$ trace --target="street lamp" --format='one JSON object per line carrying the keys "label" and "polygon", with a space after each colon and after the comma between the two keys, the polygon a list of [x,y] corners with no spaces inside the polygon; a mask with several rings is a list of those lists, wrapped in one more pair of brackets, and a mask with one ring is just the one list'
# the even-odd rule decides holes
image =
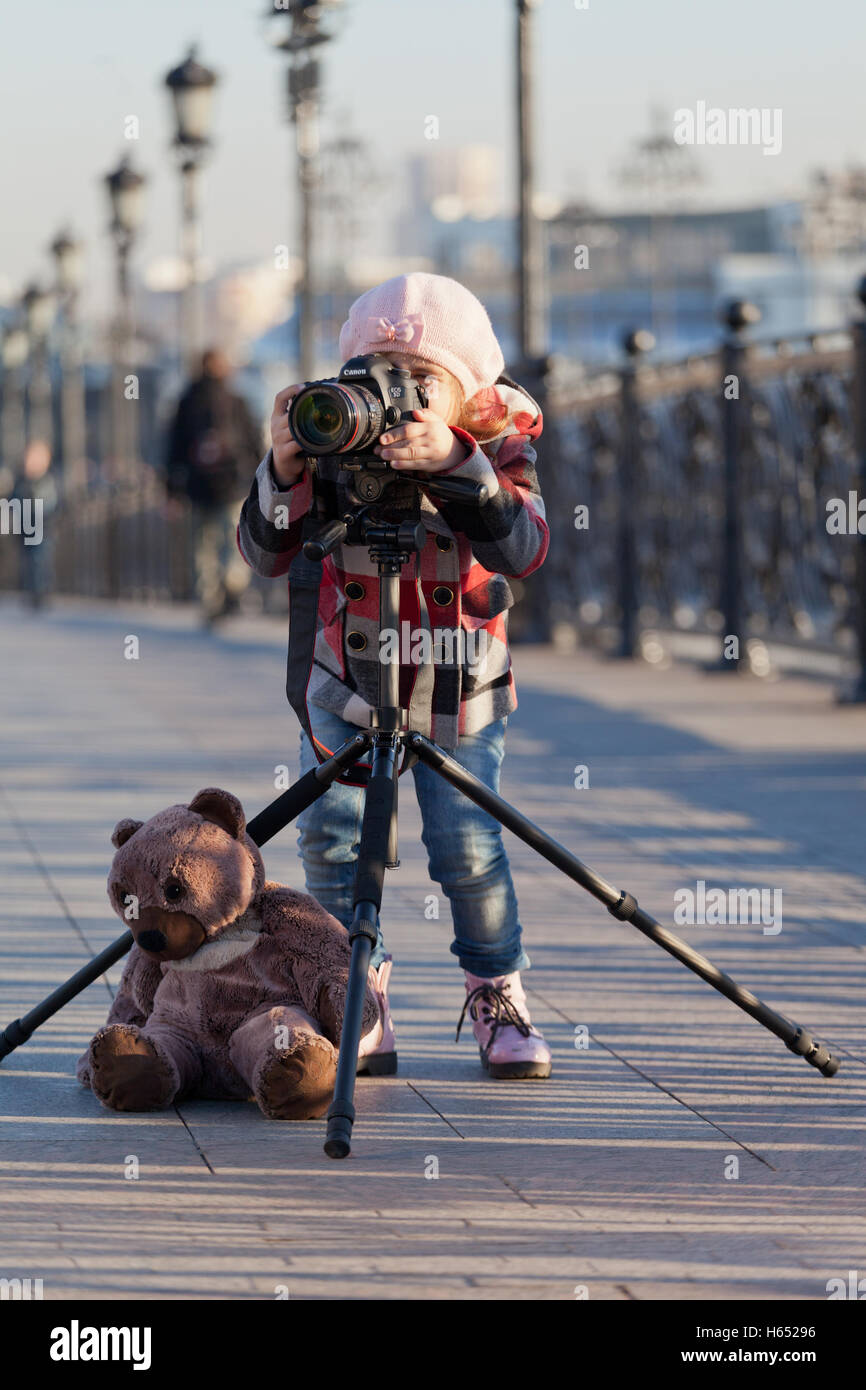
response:
{"label": "street lamp", "polygon": [[3,336],[2,349],[2,359],[4,370],[16,370],[21,368],[26,362],[29,352],[29,341],[26,331],[22,328],[14,325],[7,328]]}
{"label": "street lamp", "polygon": [[23,293],[21,301],[25,316],[28,332],[32,340],[44,339],[50,330],[53,321],[54,307],[54,299],[52,293],[44,289],[38,283],[31,283]]}
{"label": "street lamp", "polygon": [[77,307],[83,267],[83,246],[64,228],[49,247],[54,260],[56,289],[62,309],[62,330],[60,344],[61,382],[61,459],[65,484],[72,492],[86,485],[85,399],[83,375],[79,356]]}
{"label": "street lamp", "polygon": [[27,409],[27,434],[29,438],[44,440],[50,447],[52,443],[51,384],[48,371],[47,340],[53,321],[55,305],[53,294],[36,283],[31,283],[22,296],[21,303],[31,348],[31,365],[28,390]]}
{"label": "street lamp", "polygon": [[109,195],[111,214],[110,231],[114,239],[117,261],[117,310],[113,334],[111,406],[111,441],[112,465],[117,476],[122,476],[131,465],[135,441],[128,406],[132,403],[125,399],[124,386],[125,367],[130,364],[132,341],[131,295],[129,273],[129,260],[135,236],[141,225],[143,195],[146,179],[132,168],[129,160],[125,158],[104,180]]}
{"label": "street lamp", "polygon": [[63,229],[51,244],[50,250],[55,262],[57,288],[61,294],[69,296],[77,294],[81,284],[83,260],[83,251],[82,244],[73,238],[69,230]]}
{"label": "street lamp", "polygon": [[165,84],[170,93],[175,131],[173,141],[181,177],[181,209],[182,245],[185,273],[180,305],[180,354],[189,367],[202,346],[201,299],[199,267],[201,243],[199,208],[199,172],[211,143],[210,138],[214,92],[218,82],[217,74],[197,62],[195,48],[191,48],[185,61],[166,75]]}
{"label": "street lamp", "polygon": [[176,129],[175,144],[186,149],[199,149],[209,144],[212,119],[213,93],[218,81],[217,75],[196,60],[196,47],[191,47],[185,61],[168,73],[164,83],[171,93]]}
{"label": "street lamp", "polygon": [[298,359],[301,379],[311,379],[315,373],[314,313],[315,309],[315,269],[312,261],[314,198],[319,179],[318,158],[318,112],[320,77],[319,64],[310,51],[335,37],[319,27],[325,11],[339,7],[341,0],[275,0],[266,16],[267,36],[273,47],[289,55],[288,80],[288,99],[289,119],[296,129],[297,172],[300,197],[300,239],[302,271],[299,292],[298,335]]}
{"label": "street lamp", "polygon": [[104,177],[108,191],[112,216],[110,230],[114,238],[118,257],[118,285],[122,299],[127,298],[129,293],[128,274],[128,260],[135,235],[141,224],[143,190],[146,182],[145,177],[134,171],[128,158],[124,158],[115,170]]}
{"label": "street lamp", "polygon": [[2,412],[0,419],[0,477],[4,490],[12,484],[16,471],[22,467],[26,445],[25,394],[22,373],[29,354],[30,345],[27,333],[22,326],[12,323],[5,330],[0,348],[3,369]]}

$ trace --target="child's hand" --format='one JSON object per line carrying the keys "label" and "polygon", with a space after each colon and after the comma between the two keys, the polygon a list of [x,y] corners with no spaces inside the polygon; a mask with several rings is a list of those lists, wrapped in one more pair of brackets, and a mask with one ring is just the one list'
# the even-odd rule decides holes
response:
{"label": "child's hand", "polygon": [[418,409],[413,410],[414,421],[388,430],[382,437],[374,452],[392,464],[395,469],[418,469],[432,474],[457,465],[468,457],[467,449],[453,433],[444,420],[431,409]]}
{"label": "child's hand", "polygon": [[288,417],[288,408],[292,398],[303,388],[298,383],[283,389],[276,395],[270,425],[273,461],[273,472],[278,484],[287,488],[297,482],[305,469],[305,459],[289,428]]}

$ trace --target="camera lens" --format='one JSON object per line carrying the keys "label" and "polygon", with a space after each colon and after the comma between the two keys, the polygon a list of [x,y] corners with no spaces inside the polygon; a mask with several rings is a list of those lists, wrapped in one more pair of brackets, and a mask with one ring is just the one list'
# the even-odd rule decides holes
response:
{"label": "camera lens", "polygon": [[384,411],[376,397],[364,387],[344,386],[333,383],[317,383],[302,390],[293,400],[289,415],[289,424],[295,439],[305,452],[312,455],[333,454],[362,449],[376,440],[384,427]]}
{"label": "camera lens", "polygon": [[307,445],[312,451],[324,448],[333,449],[340,447],[350,422],[349,413],[344,402],[327,389],[312,388],[299,394],[294,403],[291,423],[299,443]]}

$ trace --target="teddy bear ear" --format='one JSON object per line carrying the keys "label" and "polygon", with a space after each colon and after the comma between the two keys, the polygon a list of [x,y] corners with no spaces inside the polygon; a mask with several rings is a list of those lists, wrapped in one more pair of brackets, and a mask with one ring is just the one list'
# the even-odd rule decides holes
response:
{"label": "teddy bear ear", "polygon": [[111,835],[111,842],[115,848],[119,848],[127,842],[142,826],[145,823],[143,821],[126,818],[118,822]]}
{"label": "teddy bear ear", "polygon": [[240,801],[232,794],[218,788],[209,788],[199,791],[189,804],[189,810],[201,815],[204,819],[219,826],[235,839],[239,839],[243,836],[246,824],[244,812]]}

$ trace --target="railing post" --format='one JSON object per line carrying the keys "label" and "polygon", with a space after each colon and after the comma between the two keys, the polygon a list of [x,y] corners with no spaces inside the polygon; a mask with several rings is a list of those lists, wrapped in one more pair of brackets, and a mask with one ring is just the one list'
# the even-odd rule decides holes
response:
{"label": "railing post", "polygon": [[[851,330],[853,346],[852,402],[853,439],[857,461],[856,485],[858,504],[866,498],[866,315],[852,321]],[[854,605],[857,644],[858,672],[852,686],[840,694],[840,703],[866,703],[866,534],[860,533],[859,525],[854,541],[856,548],[856,589]],[[861,304],[866,308],[866,275],[859,282],[857,294]],[[856,513],[859,520],[859,506]]]}
{"label": "railing post", "polygon": [[[521,606],[524,610],[516,623],[511,626],[518,641],[529,643],[549,643],[552,639],[552,624],[550,570],[543,564],[527,581],[527,595]],[[515,368],[516,379],[534,399],[545,422],[547,422],[548,388],[552,366],[550,356],[544,355],[522,359]],[[543,432],[538,445],[541,456],[540,481],[543,491],[545,482],[544,463],[545,436]],[[555,502],[550,494],[546,498],[548,513],[552,512]],[[553,527],[551,526],[551,545],[553,545]]]}
{"label": "railing post", "polygon": [[622,345],[626,355],[620,371],[621,393],[621,443],[618,462],[617,589],[619,616],[619,638],[615,656],[624,659],[633,659],[637,652],[639,603],[636,534],[634,516],[636,485],[640,455],[640,404],[637,387],[637,362],[641,353],[651,350],[655,344],[653,334],[643,330],[632,330],[624,336]]}
{"label": "railing post", "polygon": [[[722,648],[717,669],[723,671],[749,670],[748,661],[740,665],[739,644],[745,641],[745,617],[743,605],[743,547],[741,489],[741,464],[745,420],[748,407],[748,383],[745,370],[747,349],[742,330],[759,321],[761,316],[757,307],[745,301],[733,300],[723,309],[722,320],[727,329],[720,350],[722,433],[724,472],[724,521],[721,575],[720,606],[723,618]],[[736,657],[728,657],[725,652],[726,638],[736,637],[738,645]]]}

